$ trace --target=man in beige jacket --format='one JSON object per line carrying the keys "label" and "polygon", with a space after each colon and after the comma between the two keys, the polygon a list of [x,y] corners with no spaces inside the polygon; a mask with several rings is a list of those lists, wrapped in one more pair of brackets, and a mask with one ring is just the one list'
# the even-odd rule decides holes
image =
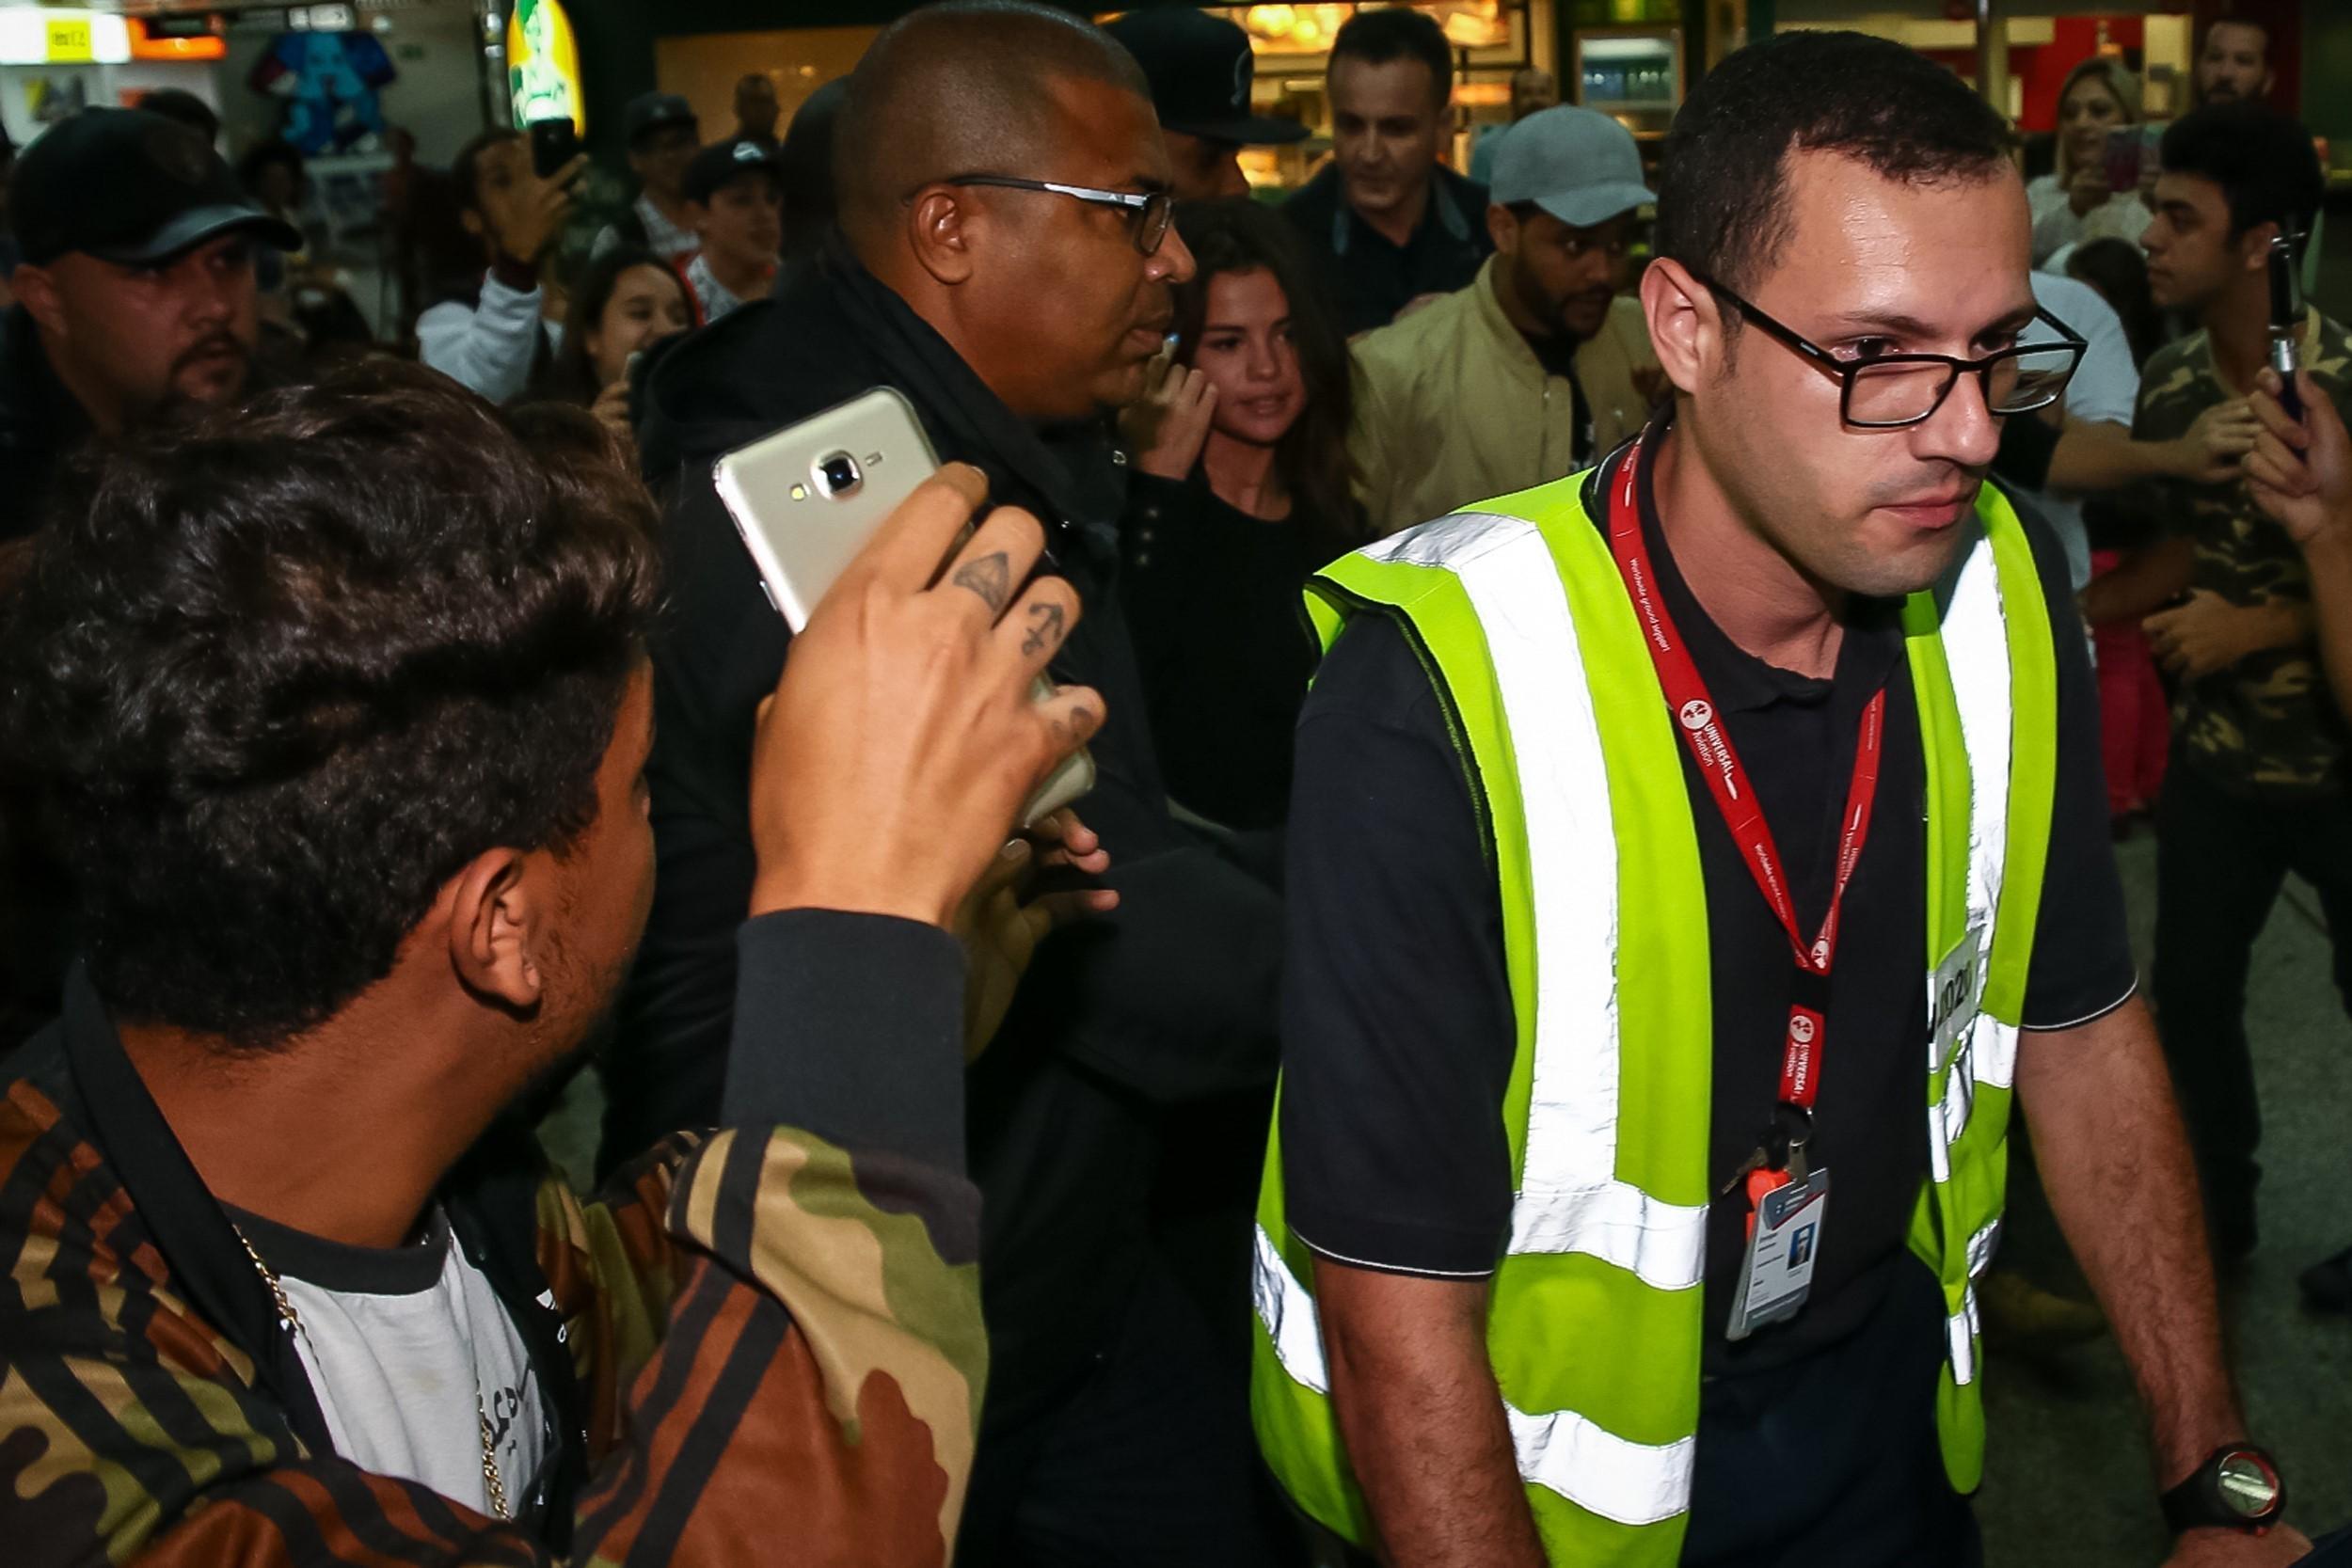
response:
{"label": "man in beige jacket", "polygon": [[1656,366],[1639,302],[1623,295],[1638,207],[1652,201],[1631,136],[1618,122],[1589,109],[1565,105],[1537,113],[1515,125],[1497,155],[1487,225],[1498,249],[1470,285],[1355,341],[1357,420],[1350,442],[1375,531],[1388,534],[1470,504],[1564,476],[1592,462],[1643,425]]}

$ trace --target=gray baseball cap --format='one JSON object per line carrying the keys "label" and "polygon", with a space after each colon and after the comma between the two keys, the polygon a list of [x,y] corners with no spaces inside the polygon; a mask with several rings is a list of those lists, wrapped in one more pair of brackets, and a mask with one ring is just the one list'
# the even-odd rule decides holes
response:
{"label": "gray baseball cap", "polygon": [[1581,106],[1563,105],[1535,112],[1508,128],[1496,150],[1490,184],[1491,200],[1506,206],[1530,201],[1566,224],[1580,228],[1594,227],[1658,198],[1644,183],[1639,151],[1630,132],[1611,117]]}

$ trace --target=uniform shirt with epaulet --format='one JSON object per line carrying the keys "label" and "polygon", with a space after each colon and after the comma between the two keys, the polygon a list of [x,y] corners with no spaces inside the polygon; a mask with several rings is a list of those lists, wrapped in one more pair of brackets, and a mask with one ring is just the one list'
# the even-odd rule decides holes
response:
{"label": "uniform shirt with epaulet", "polygon": [[1294,223],[1321,265],[1343,332],[1351,336],[1389,325],[1412,299],[1466,288],[1494,247],[1486,224],[1487,188],[1440,166],[1434,168],[1427,202],[1420,221],[1402,246],[1379,233],[1349,205],[1337,166],[1330,164],[1283,203],[1279,211]]}
{"label": "uniform shirt with epaulet", "polygon": [[[1516,1044],[1497,878],[1440,696],[1411,644],[1391,621],[1369,614],[1353,621],[1323,662],[1300,721],[1289,842],[1281,1130],[1288,1219],[1300,1240],[1334,1261],[1422,1276],[1482,1277],[1494,1272],[1512,1224],[1511,1164],[1502,1111]],[[1887,692],[1879,805],[1844,901],[1812,1153],[1836,1175],[1836,1193],[1809,1303],[1797,1318],[1734,1344],[1724,1331],[1745,1241],[1743,1206],[1729,1200],[1710,1207],[1705,1273],[1706,1371],[1715,1377],[1788,1366],[1855,1335],[1913,1261],[1905,1237],[1930,1164],[1918,1080],[1928,1047],[1917,965],[1925,936],[1925,761],[1897,602],[1854,605],[1831,679],[1810,679],[1746,654],[1716,626],[1682,579],[1645,483],[1642,520],[1665,603],[1722,711],[1787,861],[1802,929],[1818,929],[1834,880],[1841,812],[1863,707],[1882,686]],[[2024,1019],[2027,1029],[2069,1028],[2120,1006],[2137,986],[2106,815],[2094,686],[2056,538],[2028,517],[2058,651],[2059,746],[2050,854]],[[1786,936],[1685,754],[1708,908],[1714,1030],[1709,1168],[1720,1186],[1751,1149],[1776,1100],[1792,974]]]}

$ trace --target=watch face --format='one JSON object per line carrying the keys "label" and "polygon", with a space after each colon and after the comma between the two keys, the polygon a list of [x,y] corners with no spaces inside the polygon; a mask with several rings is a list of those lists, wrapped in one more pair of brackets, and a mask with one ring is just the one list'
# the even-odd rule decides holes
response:
{"label": "watch face", "polygon": [[2276,1474],[2258,1455],[2242,1450],[2223,1456],[2217,1466],[2216,1479],[2219,1495],[2225,1506],[2245,1518],[2257,1518],[2273,1508],[2279,1498],[2280,1487]]}

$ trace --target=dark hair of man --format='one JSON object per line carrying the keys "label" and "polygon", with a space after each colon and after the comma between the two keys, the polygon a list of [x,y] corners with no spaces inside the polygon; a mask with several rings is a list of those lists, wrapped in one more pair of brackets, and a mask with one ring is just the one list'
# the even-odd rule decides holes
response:
{"label": "dark hair of man", "polygon": [[847,95],[847,78],[837,78],[821,85],[799,105],[784,133],[775,160],[782,191],[783,259],[788,262],[816,253],[837,219],[834,182],[834,134]]}
{"label": "dark hair of man", "polygon": [[2067,275],[2092,286],[2116,312],[2122,324],[2137,368],[2141,367],[2166,341],[2164,316],[2153,302],[2144,254],[2137,244],[2111,236],[2078,243],[2067,256]]}
{"label": "dark hair of man", "polygon": [[652,505],[586,412],[557,407],[516,418],[529,438],[474,395],[421,368],[373,362],[98,452],[76,464],[26,573],[0,608],[0,752],[42,801],[44,828],[74,871],[91,979],[119,1016],[213,1037],[234,1049],[267,1049],[323,1021],[384,974],[448,878],[495,847],[565,852],[596,816],[596,776],[656,603]]}
{"label": "dark hair of man", "polygon": [[2309,131],[2258,101],[2210,103],[2175,119],[2163,135],[2159,156],[2164,172],[2203,178],[2220,186],[2230,210],[2233,239],[2262,223],[2275,223],[2299,236],[2308,233],[2325,193],[2325,181]]}
{"label": "dark hair of man", "polygon": [[2260,35],[2262,41],[2262,52],[2266,60],[2271,42],[2271,33],[2268,24],[2255,17],[2229,15],[2215,19],[2208,26],[2200,48],[2201,55],[2204,46],[2209,45],[2214,33],[2222,27],[2238,27],[2251,29]]}
{"label": "dark hair of man", "polygon": [[651,267],[666,275],[682,292],[686,285],[663,260],[645,247],[621,245],[590,261],[568,293],[565,328],[560,344],[530,388],[530,397],[588,407],[603,391],[585,340],[596,329],[622,277],[638,267]]}
{"label": "dark hair of man", "polygon": [[522,134],[512,128],[497,127],[481,132],[462,146],[453,160],[451,170],[453,189],[460,211],[480,211],[481,170],[480,162],[482,155],[492,147],[521,139]]}
{"label": "dark hair of man", "polygon": [[2001,118],[1949,70],[1898,43],[1849,31],[1801,31],[1775,35],[1734,53],[1701,80],[1677,116],[1662,149],[1653,244],[1657,251],[1745,293],[1777,263],[1793,232],[1788,158],[1797,152],[1829,152],[1853,160],[1886,181],[1923,186],[1979,182],[2007,168],[2010,137]]}
{"label": "dark hair of man", "polygon": [[1149,85],[1132,55],[1101,29],[1069,13],[1025,0],[951,0],[914,11],[882,31],[851,74],[834,139],[835,185],[840,222],[854,241],[880,234],[913,193],[930,182],[978,172],[1036,177],[1062,134],[1050,92],[1057,82],[1082,81],[1115,87],[1149,101]]}
{"label": "dark hair of man", "polygon": [[1453,51],[1438,22],[1420,11],[1401,8],[1356,12],[1340,29],[1331,46],[1327,70],[1345,59],[1355,59],[1370,65],[1383,65],[1407,58],[1420,60],[1429,71],[1434,103],[1441,106],[1451,101],[1453,87]]}
{"label": "dark hair of man", "polygon": [[206,101],[190,91],[179,88],[162,88],[148,91],[139,98],[136,107],[175,120],[198,132],[209,148],[219,135],[220,122],[217,114]]}
{"label": "dark hair of man", "polygon": [[1270,207],[1244,198],[1178,203],[1173,222],[1197,261],[1195,277],[1173,289],[1173,323],[1184,364],[1194,364],[1206,320],[1211,285],[1216,276],[1264,268],[1285,295],[1304,393],[1304,409],[1277,447],[1276,462],[1295,505],[1295,515],[1351,545],[1361,542],[1364,518],[1353,497],[1357,474],[1346,444],[1353,416],[1351,362],[1347,342],[1293,224]]}
{"label": "dark hair of man", "polygon": [[[273,166],[282,166],[291,170],[298,190],[307,178],[307,164],[300,150],[282,139],[274,137],[255,145],[239,159],[236,171],[240,185],[249,193],[259,194],[261,172]],[[167,115],[178,123],[188,123],[179,117]]]}

